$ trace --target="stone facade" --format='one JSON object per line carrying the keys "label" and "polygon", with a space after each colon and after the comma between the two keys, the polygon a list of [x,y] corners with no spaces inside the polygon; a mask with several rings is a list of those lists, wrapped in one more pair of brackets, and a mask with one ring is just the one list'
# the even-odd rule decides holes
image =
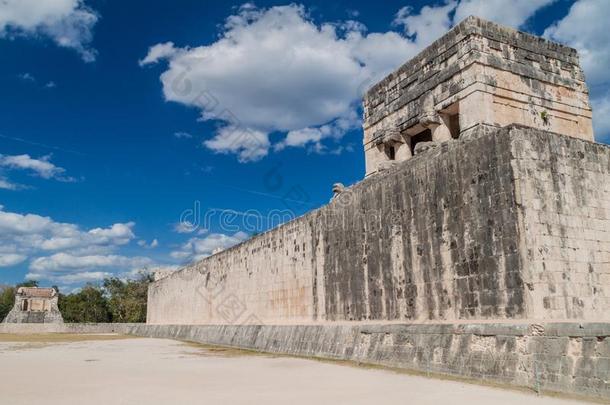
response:
{"label": "stone facade", "polygon": [[511,319],[564,320],[610,320],[610,146],[524,127],[513,126],[465,139],[448,142],[342,191],[329,205],[239,245],[194,264],[150,285],[147,322],[158,324],[248,323],[303,323],[333,321],[393,321]]}
{"label": "stone facade", "polygon": [[4,320],[5,323],[63,323],[63,319],[58,307],[58,298],[57,291],[53,288],[20,287],[17,291],[13,308]]}
{"label": "stone facade", "polygon": [[483,125],[497,128],[512,124],[520,124],[586,140],[593,140],[592,115],[587,89],[576,50],[521,32],[470,16],[423,51],[369,90],[364,98],[364,146],[366,161],[366,174],[370,175],[398,161],[406,160],[416,153],[418,143],[447,141],[455,138],[467,136],[478,126]]}

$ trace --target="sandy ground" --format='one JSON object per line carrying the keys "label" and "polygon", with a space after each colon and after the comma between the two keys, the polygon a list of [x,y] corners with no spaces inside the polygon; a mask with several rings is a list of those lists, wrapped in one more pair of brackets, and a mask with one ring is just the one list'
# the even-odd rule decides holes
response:
{"label": "sandy ground", "polygon": [[452,405],[501,404],[576,404],[580,402],[494,388],[396,373],[387,370],[369,369],[303,359],[244,354],[240,352],[211,349],[169,340],[103,336],[51,338],[35,336],[31,337],[6,337],[0,340],[0,401],[3,405],[24,404],[237,404],[286,404],[290,405],[353,404],[431,404],[446,403]]}

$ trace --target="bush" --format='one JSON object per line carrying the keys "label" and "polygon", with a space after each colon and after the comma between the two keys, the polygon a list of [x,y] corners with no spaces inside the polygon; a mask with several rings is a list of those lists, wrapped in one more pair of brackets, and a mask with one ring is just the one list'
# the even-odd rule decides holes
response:
{"label": "bush", "polygon": [[146,322],[147,302],[147,296],[148,286],[153,280],[151,275],[142,274],[137,280],[121,280],[117,278],[108,278],[104,280],[104,289],[108,298],[108,305],[111,315],[112,322],[125,323],[141,323]]}
{"label": "bush", "polygon": [[65,322],[74,323],[102,323],[110,321],[110,313],[108,309],[107,301],[101,288],[88,284],[77,293],[66,295],[59,294],[59,308]]}

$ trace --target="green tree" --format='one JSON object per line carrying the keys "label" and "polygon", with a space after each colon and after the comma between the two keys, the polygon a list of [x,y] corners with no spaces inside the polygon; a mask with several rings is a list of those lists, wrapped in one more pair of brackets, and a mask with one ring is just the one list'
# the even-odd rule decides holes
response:
{"label": "green tree", "polygon": [[116,277],[104,279],[104,288],[108,301],[108,307],[111,314],[112,322],[123,323],[139,323],[146,322],[147,302],[148,285],[153,281],[152,275],[141,273],[137,279],[133,280],[122,280]]}
{"label": "green tree", "polygon": [[0,291],[0,322],[3,321],[13,307],[15,298],[15,293],[16,291],[14,287],[7,286]]}
{"label": "green tree", "polygon": [[23,282],[18,284],[17,284],[15,288],[17,289],[20,287],[39,287],[39,284],[37,280],[27,280]]}
{"label": "green tree", "polygon": [[78,292],[66,295],[60,294],[58,305],[65,322],[78,323],[83,323],[87,322],[94,323],[102,323],[111,321],[110,314],[107,301],[103,290],[98,286],[88,284]]}

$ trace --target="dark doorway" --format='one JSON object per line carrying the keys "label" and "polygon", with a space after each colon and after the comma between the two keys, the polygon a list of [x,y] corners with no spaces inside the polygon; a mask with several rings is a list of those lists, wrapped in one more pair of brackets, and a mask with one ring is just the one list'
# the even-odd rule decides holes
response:
{"label": "dark doorway", "polygon": [[431,142],[432,140],[432,133],[430,129],[427,129],[411,137],[411,151],[414,156],[415,152],[415,148],[418,143],[423,142]]}
{"label": "dark doorway", "polygon": [[385,149],[386,154],[389,160],[395,160],[396,156],[396,150],[394,146],[386,146]]}

